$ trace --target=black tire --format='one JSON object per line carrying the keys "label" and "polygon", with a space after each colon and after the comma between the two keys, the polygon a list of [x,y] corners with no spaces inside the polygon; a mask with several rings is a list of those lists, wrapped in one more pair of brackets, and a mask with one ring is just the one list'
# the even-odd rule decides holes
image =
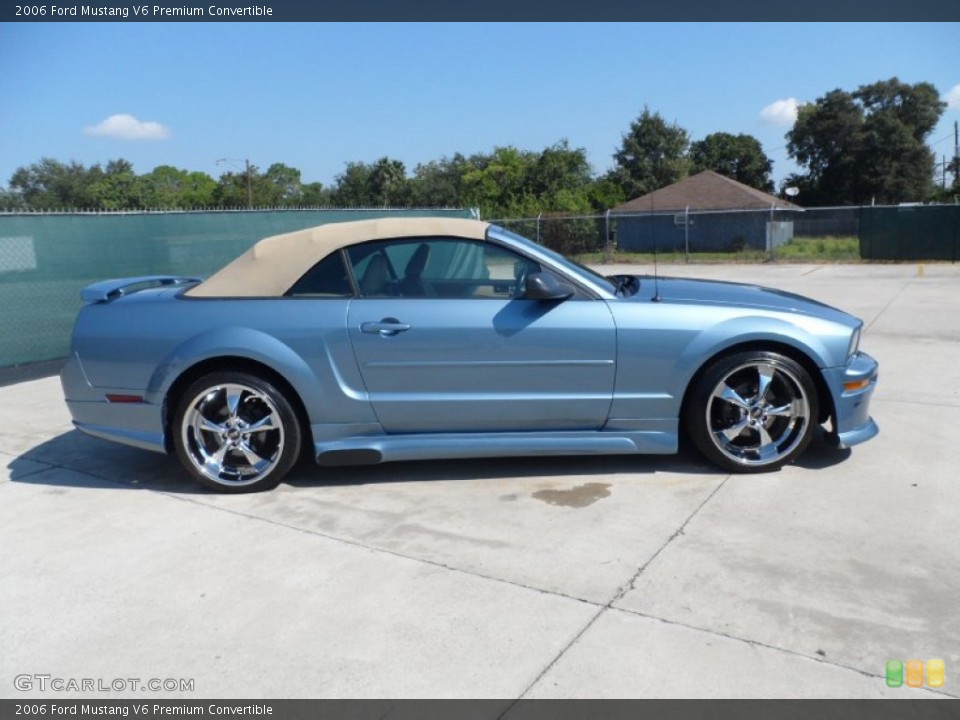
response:
{"label": "black tire", "polygon": [[259,376],[244,372],[218,371],[202,377],[190,384],[178,400],[171,430],[178,458],[191,476],[207,487],[226,493],[258,492],[275,488],[298,460],[302,443],[301,430],[296,414],[287,398],[272,384]]}
{"label": "black tire", "polygon": [[815,384],[804,367],[789,357],[770,351],[747,351],[724,356],[713,362],[700,376],[688,397],[683,419],[692,441],[705,457],[726,470],[741,473],[772,472],[794,460],[809,445],[818,424],[819,401]]}

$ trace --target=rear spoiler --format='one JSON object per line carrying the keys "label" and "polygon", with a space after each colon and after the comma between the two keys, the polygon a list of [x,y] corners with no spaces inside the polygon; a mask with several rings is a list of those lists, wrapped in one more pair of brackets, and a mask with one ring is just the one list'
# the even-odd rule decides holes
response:
{"label": "rear spoiler", "polygon": [[130,288],[138,286],[134,291],[154,287],[177,286],[200,282],[203,278],[155,275],[106,280],[88,286],[81,290],[81,299],[87,303],[99,303],[112,301],[130,292]]}

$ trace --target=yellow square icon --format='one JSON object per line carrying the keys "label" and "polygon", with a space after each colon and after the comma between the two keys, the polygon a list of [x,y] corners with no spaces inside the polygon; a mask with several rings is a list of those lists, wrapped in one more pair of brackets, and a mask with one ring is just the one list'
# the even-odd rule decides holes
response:
{"label": "yellow square icon", "polygon": [[906,684],[911,687],[922,687],[924,679],[924,664],[922,660],[912,659],[907,661],[905,665],[906,669]]}
{"label": "yellow square icon", "polygon": [[943,660],[935,659],[933,660],[928,660],[926,664],[927,685],[930,687],[943,687],[945,680],[945,664]]}

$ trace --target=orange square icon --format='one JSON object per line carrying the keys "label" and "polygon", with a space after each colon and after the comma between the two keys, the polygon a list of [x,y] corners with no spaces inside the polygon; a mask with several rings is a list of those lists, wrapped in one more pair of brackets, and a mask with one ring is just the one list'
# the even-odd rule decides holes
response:
{"label": "orange square icon", "polygon": [[926,664],[927,685],[930,687],[943,687],[945,679],[945,664],[943,660],[937,659],[932,660],[928,660]]}
{"label": "orange square icon", "polygon": [[924,664],[922,660],[912,659],[907,661],[905,665],[906,669],[906,684],[911,687],[922,687],[924,682]]}

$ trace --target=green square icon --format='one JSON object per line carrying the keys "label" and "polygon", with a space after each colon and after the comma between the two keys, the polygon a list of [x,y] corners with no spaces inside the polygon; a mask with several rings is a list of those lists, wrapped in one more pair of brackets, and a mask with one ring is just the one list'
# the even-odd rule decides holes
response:
{"label": "green square icon", "polygon": [[886,664],[886,683],[888,687],[899,687],[903,685],[904,677],[904,667],[902,661],[898,660],[888,660]]}

